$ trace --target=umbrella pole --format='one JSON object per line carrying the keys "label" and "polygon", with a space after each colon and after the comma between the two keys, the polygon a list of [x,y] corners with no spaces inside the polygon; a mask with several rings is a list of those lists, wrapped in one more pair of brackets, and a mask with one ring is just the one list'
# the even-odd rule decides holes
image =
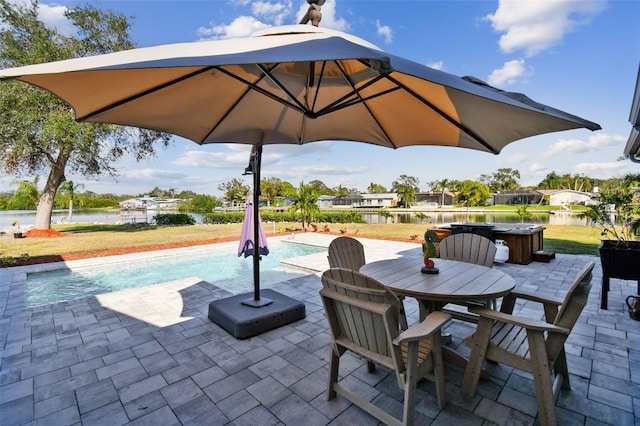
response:
{"label": "umbrella pole", "polygon": [[254,253],[253,257],[254,277],[254,293],[252,298],[250,293],[240,294],[226,298],[215,300],[209,303],[208,318],[238,339],[243,339],[263,333],[305,318],[306,314],[305,303],[279,293],[271,289],[265,289],[262,293],[270,297],[260,298],[260,255],[259,250],[260,238],[259,207],[260,183],[260,173],[262,146],[256,144],[252,152],[249,167],[245,170],[245,174],[253,173],[254,177],[253,201],[254,237]]}
{"label": "umbrella pole", "polygon": [[259,222],[260,173],[261,163],[262,145],[259,144],[254,147],[253,168],[253,201],[254,243],[253,268],[254,291],[254,295],[253,299],[248,299],[241,302],[245,305],[255,307],[262,307],[270,304],[274,301],[266,298],[260,299],[260,265],[259,240],[260,242]]}

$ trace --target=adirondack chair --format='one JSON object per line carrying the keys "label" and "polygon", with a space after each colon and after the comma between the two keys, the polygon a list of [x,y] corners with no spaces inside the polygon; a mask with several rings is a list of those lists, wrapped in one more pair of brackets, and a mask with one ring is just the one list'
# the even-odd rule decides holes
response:
{"label": "adirondack chair", "polygon": [[[464,232],[449,235],[442,240],[439,245],[440,258],[445,259],[454,260],[477,264],[489,267],[493,266],[495,255],[498,249],[491,240],[481,235],[472,233]],[[452,312],[456,318],[475,322],[475,318],[462,313]],[[496,309],[497,303],[495,299],[487,302],[489,307]]]}
{"label": "adirondack chair", "polygon": [[[335,238],[330,244],[328,248],[328,259],[330,268],[344,268],[358,271],[366,262],[364,248],[361,242],[353,238],[344,236]],[[408,325],[403,303],[404,297],[398,296],[401,303],[400,317],[401,328],[406,330]],[[370,371],[374,370],[372,365]]]}
{"label": "adirondack chair", "polygon": [[328,259],[330,268],[344,268],[358,271],[366,262],[364,248],[361,242],[351,237],[336,237],[330,244],[328,248]]}
{"label": "adirondack chair", "polygon": [[452,234],[444,238],[439,244],[440,258],[444,259],[455,260],[492,267],[497,249],[494,243],[489,239],[480,235],[471,233],[459,233]]}
{"label": "adirondack chair", "polygon": [[[470,396],[474,395],[479,379],[484,360],[494,361],[533,374],[540,422],[543,426],[556,424],[555,403],[560,388],[570,389],[569,379],[564,344],[588,300],[594,262],[589,262],[580,271],[564,299],[542,297],[538,295],[515,291],[504,297],[500,312],[480,307],[469,308],[480,317],[476,332],[464,342],[472,349],[463,382],[463,392]],[[542,303],[546,321],[529,319],[512,315],[513,309],[518,298]]]}
{"label": "adirondack chair", "polygon": [[[395,295],[374,279],[354,270],[337,268],[325,271],[322,276],[323,287],[320,293],[333,336],[327,393],[327,401],[339,394],[388,425],[414,425],[415,410],[415,391],[417,381],[425,377],[435,381],[438,402],[441,409],[446,403],[444,372],[439,330],[452,318],[447,313],[433,312],[423,321],[404,331],[400,329],[398,320],[399,301]],[[338,381],[338,375],[340,358],[347,350],[395,371],[398,384],[404,391],[404,407],[401,421],[386,411],[348,389]]]}

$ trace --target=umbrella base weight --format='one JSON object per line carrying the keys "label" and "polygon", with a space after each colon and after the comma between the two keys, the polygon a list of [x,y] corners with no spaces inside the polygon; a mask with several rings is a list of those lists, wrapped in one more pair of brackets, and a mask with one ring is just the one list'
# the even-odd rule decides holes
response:
{"label": "umbrella base weight", "polygon": [[249,306],[254,308],[258,308],[266,306],[274,302],[273,301],[273,300],[261,297],[258,301],[254,299],[256,298],[252,297],[246,299],[241,302],[244,305]]}
{"label": "umbrella base weight", "polygon": [[267,299],[273,302],[266,305],[255,307],[244,304],[249,298],[253,304],[253,292],[238,295],[214,301],[209,304],[208,316],[210,320],[218,325],[237,339],[246,339],[307,317],[304,303],[269,289],[261,290],[261,301]]}

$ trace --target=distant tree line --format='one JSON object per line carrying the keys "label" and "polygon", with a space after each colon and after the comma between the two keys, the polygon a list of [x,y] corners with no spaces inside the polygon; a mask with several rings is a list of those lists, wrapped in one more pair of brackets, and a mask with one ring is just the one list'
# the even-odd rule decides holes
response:
{"label": "distant tree line", "polygon": [[[432,181],[427,184],[427,191],[438,193],[442,193],[443,204],[445,192],[455,193],[455,203],[464,206],[484,206],[492,193],[524,189],[567,189],[589,192],[598,187],[602,190],[640,186],[640,174],[628,174],[622,177],[603,180],[579,175],[559,175],[554,172],[549,173],[537,186],[523,188],[519,183],[520,171],[504,167],[491,174],[482,174],[478,181],[445,179]],[[80,209],[118,207],[118,203],[129,198],[145,196],[164,198],[178,198],[185,201],[180,208],[182,212],[211,213],[216,207],[231,206],[243,206],[251,192],[251,187],[245,184],[239,179],[235,178],[220,184],[217,188],[224,194],[220,197],[188,191],[178,191],[172,188],[164,189],[156,187],[144,194],[130,195],[98,194],[91,191],[78,192],[84,187],[67,180],[55,194],[54,208],[63,209],[73,206]],[[310,210],[321,195],[336,196],[362,193],[354,188],[348,189],[342,186],[330,188],[320,180],[312,180],[307,185],[303,182],[296,188],[290,183],[274,177],[261,180],[261,197],[271,207],[280,207],[286,198],[301,210]],[[17,189],[12,192],[6,191],[0,193],[0,210],[34,210],[38,204],[40,195],[38,179],[16,181]],[[370,182],[366,193],[397,193],[400,206],[409,207],[415,203],[417,194],[420,190],[420,179],[414,176],[402,175],[393,181],[390,190],[380,184]]]}

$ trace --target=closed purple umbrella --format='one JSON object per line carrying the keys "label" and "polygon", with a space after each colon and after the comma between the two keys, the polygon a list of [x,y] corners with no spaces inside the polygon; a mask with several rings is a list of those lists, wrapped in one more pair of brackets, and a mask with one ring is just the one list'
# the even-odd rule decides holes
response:
{"label": "closed purple umbrella", "polygon": [[[254,207],[252,197],[247,197],[246,208],[238,251],[238,256],[244,255],[245,258],[249,256],[255,256],[254,215]],[[268,244],[260,216],[258,215],[258,231],[259,235],[258,242],[258,255],[261,256],[269,254]]]}

